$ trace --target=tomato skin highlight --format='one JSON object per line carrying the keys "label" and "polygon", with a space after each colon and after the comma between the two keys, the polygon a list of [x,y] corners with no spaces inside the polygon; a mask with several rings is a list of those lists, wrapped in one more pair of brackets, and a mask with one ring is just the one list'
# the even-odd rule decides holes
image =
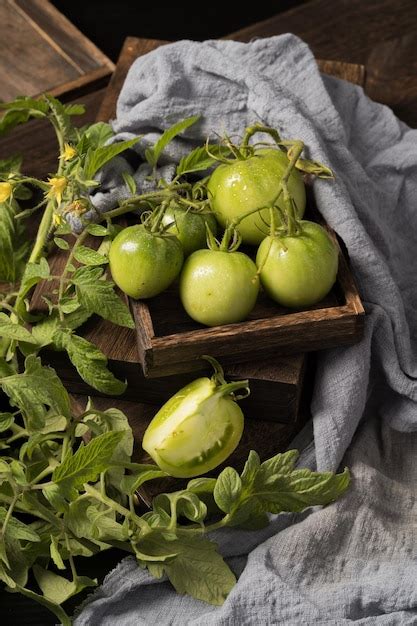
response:
{"label": "tomato skin highlight", "polygon": [[248,256],[241,252],[229,252],[218,250],[197,250],[185,262],[180,278],[180,295],[183,306],[190,317],[196,321],[208,326],[214,326],[239,322],[245,319],[254,307],[259,290],[259,278],[255,264]]}
{"label": "tomato skin highlight", "polygon": [[150,423],[144,435],[142,445],[162,470],[175,477],[186,478],[197,476],[209,472],[223,462],[235,449],[241,438],[244,425],[244,416],[233,397],[211,379],[204,377],[194,381],[182,389],[166,402]]}
{"label": "tomato skin highlight", "polygon": [[[215,169],[208,182],[207,187],[211,206],[219,223],[224,227],[232,220],[252,210],[271,205],[278,193],[281,179],[288,165],[289,161],[285,153],[280,150],[272,149],[263,149],[257,151],[255,155],[245,160],[237,160],[229,164],[221,164]],[[237,227],[244,243],[258,245],[268,233],[268,227],[263,221],[270,224],[270,210],[266,209],[253,215],[246,217]],[[299,218],[303,218],[306,202],[305,188],[302,176],[299,171],[293,169],[288,181],[288,188],[297,208],[297,214]],[[284,209],[282,194],[276,204]],[[279,213],[275,211],[277,225],[281,220]]]}
{"label": "tomato skin highlight", "polygon": [[296,308],[310,306],[322,300],[328,293],[335,282],[338,268],[338,249],[326,231],[318,224],[308,221],[300,221],[301,233],[294,236],[267,237],[260,244],[256,258],[256,262],[259,269],[261,282],[266,292],[274,300],[285,307]]}
{"label": "tomato skin highlight", "polygon": [[152,297],[162,292],[173,282],[180,272],[183,262],[183,252],[181,244],[175,236],[163,236],[150,233],[143,224],[126,227],[117,235],[111,245],[109,253],[109,265],[113,279],[117,286],[128,295],[135,299]]}
{"label": "tomato skin highlight", "polygon": [[168,207],[166,210],[162,219],[162,224],[165,226],[171,225],[167,230],[176,236],[182,245],[185,258],[195,251],[207,247],[207,238],[206,223],[210,228],[211,232],[216,235],[218,230],[216,219],[212,213],[202,213],[179,207]]}

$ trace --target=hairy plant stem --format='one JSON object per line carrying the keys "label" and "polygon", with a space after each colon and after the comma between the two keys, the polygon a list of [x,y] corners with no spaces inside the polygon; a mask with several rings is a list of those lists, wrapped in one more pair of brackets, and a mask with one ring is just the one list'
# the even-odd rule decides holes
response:
{"label": "hairy plant stem", "polygon": [[7,526],[9,522],[12,515],[20,494],[15,494],[13,497],[11,502],[9,506],[0,532],[0,542],[3,542],[7,528]]}

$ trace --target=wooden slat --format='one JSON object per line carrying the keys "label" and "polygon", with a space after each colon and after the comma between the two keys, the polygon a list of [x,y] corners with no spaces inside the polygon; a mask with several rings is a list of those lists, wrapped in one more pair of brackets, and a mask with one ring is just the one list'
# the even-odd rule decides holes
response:
{"label": "wooden slat", "polygon": [[66,91],[65,83],[72,83],[100,70],[102,74],[110,75],[114,68],[114,64],[86,38],[62,15],[46,0],[3,0],[0,4],[0,72],[2,79],[0,86],[0,99],[4,101],[10,100],[19,95],[33,95],[54,89],[61,94]]}
{"label": "wooden slat", "polygon": [[311,48],[316,58],[362,64],[366,65],[367,57],[376,45],[393,38],[402,36],[406,33],[417,29],[417,13],[415,0],[332,0],[314,0],[305,3],[289,11],[274,16],[231,34],[229,38],[242,41],[248,41],[255,37],[265,37],[287,33],[293,33],[302,38]]}

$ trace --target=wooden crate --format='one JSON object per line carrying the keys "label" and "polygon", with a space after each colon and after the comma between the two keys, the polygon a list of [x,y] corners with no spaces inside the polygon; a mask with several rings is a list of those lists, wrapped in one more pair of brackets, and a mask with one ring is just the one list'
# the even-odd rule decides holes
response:
{"label": "wooden crate", "polygon": [[104,84],[114,69],[114,64],[65,17],[48,0],[3,0],[0,5],[0,74],[2,78],[0,88],[0,99],[4,101],[11,100],[19,95],[33,96],[40,93],[48,92],[56,96],[67,95],[85,86],[98,88]]}
{"label": "wooden crate", "polygon": [[[362,337],[364,310],[351,272],[344,254],[340,251],[340,264],[336,285],[329,295],[319,304],[307,310],[290,311],[278,306],[262,294],[247,321],[211,328],[207,328],[193,321],[185,312],[180,301],[176,284],[159,296],[146,301],[129,300],[136,323],[139,357],[146,377],[160,377],[194,370],[200,368],[199,359],[202,354],[210,354],[227,364],[302,352],[323,349],[356,342]],[[124,46],[114,74],[107,90],[105,99],[99,114],[101,119],[106,120],[114,116],[117,98],[129,68],[137,57],[165,43],[152,40],[147,41],[128,38]],[[321,61],[320,66],[323,71],[348,78],[355,82],[362,82],[364,74],[362,66]]]}

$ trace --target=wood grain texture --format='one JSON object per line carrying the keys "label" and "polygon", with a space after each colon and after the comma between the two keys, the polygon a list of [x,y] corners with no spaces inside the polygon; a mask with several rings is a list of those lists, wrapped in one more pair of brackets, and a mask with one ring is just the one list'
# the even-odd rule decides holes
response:
{"label": "wood grain texture", "polygon": [[56,96],[68,91],[67,83],[86,83],[100,71],[101,76],[110,75],[114,68],[113,63],[56,9],[46,0],[3,0],[0,4],[0,74],[2,78],[0,88],[0,100],[9,101],[18,95],[34,95],[47,91],[53,90]]}
{"label": "wood grain texture", "polygon": [[313,0],[291,10],[245,28],[229,35],[229,38],[247,42],[254,37],[265,37],[287,33],[294,33],[306,41],[310,46],[316,58],[363,64],[374,47],[382,42],[397,37],[417,28],[417,14],[415,0],[334,0]]}
{"label": "wood grain texture", "polygon": [[[338,0],[331,2],[327,0],[313,0],[294,9],[255,24],[231,34],[230,38],[242,41],[248,41],[254,37],[266,37],[291,32],[302,38],[311,48],[316,57],[346,63],[361,64],[366,74],[364,85],[366,93],[373,99],[391,107],[398,117],[413,127],[417,127],[417,6],[415,0]],[[351,82],[358,82],[350,77]]]}

